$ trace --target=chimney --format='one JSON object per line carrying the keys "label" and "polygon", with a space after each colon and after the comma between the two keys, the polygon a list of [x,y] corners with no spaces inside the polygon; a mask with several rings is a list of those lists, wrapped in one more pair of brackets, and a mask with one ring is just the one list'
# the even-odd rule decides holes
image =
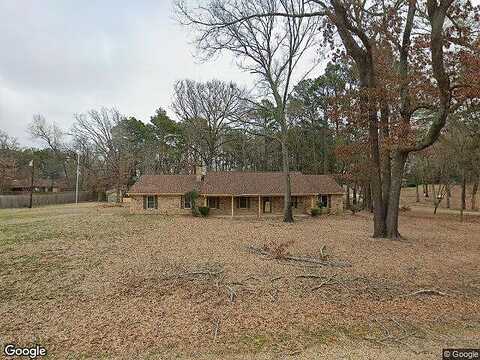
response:
{"label": "chimney", "polygon": [[206,174],[206,168],[202,165],[195,165],[194,169],[194,173],[196,176],[196,180],[199,181],[203,181],[203,179]]}

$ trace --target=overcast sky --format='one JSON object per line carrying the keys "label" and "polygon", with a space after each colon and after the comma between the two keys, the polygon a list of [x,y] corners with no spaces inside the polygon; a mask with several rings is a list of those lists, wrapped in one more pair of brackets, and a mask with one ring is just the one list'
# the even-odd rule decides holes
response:
{"label": "overcast sky", "polygon": [[163,0],[0,0],[0,47],[2,51],[0,58],[0,129],[17,138],[22,145],[31,145],[32,141],[26,131],[33,114],[39,113],[67,129],[72,125],[74,113],[78,113],[102,106],[114,106],[127,115],[147,122],[158,106],[170,109],[173,85],[176,80],[186,78],[205,80],[216,78],[235,81],[242,84],[251,84],[251,75],[239,72],[231,58],[225,56],[215,62],[200,64],[192,55],[194,51],[188,32],[173,20],[171,0]]}

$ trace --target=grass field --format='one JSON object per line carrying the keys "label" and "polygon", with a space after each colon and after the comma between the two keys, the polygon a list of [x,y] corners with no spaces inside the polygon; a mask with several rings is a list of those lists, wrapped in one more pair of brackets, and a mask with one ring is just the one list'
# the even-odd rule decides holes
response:
{"label": "grass field", "polygon": [[[460,224],[455,216],[413,211],[402,213],[400,228],[405,241],[375,240],[371,238],[371,219],[369,214],[304,218],[293,224],[283,224],[278,218],[269,220],[174,217],[130,215],[126,209],[98,204],[47,206],[36,209],[0,210],[0,346],[9,341],[19,345],[38,343],[45,346],[53,359],[148,359],[181,358],[212,359],[283,359],[439,359],[444,347],[479,347],[480,332],[480,216],[469,216]],[[350,267],[324,266],[316,263],[273,258],[249,251],[249,245],[270,250],[283,247],[292,256],[322,258],[327,265],[350,264]]]}

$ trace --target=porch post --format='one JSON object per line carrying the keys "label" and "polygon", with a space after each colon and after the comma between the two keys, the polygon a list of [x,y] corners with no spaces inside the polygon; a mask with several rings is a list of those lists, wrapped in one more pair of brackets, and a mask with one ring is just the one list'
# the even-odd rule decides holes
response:
{"label": "porch post", "polygon": [[231,216],[233,219],[234,213],[234,197],[232,194],[231,201]]}
{"label": "porch post", "polygon": [[207,207],[207,197],[208,196],[204,195],[204,207]]}
{"label": "porch post", "polygon": [[256,217],[260,218],[261,210],[261,197],[259,194],[258,199],[258,216]]}
{"label": "porch post", "polygon": [[314,201],[315,197],[314,194],[311,198],[311,208],[312,208],[316,207],[314,205]]}

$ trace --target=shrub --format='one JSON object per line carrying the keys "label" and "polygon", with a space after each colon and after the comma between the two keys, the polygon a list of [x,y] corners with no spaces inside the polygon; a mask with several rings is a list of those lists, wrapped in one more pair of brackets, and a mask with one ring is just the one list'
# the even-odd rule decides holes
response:
{"label": "shrub", "polygon": [[202,207],[198,207],[198,210],[201,216],[206,217],[209,215],[209,207],[201,206]]}
{"label": "shrub", "polygon": [[315,217],[318,216],[322,213],[322,209],[317,207],[315,207],[311,209],[311,216]]}
{"label": "shrub", "polygon": [[191,190],[193,191],[187,192],[184,196],[185,198],[189,198],[191,203],[191,207],[192,215],[196,217],[200,215],[198,208],[196,204],[196,201],[199,196],[198,192],[195,190]]}
{"label": "shrub", "polygon": [[354,215],[358,212],[360,212],[363,208],[363,206],[357,203],[358,204],[353,204],[350,206],[350,210],[352,213],[352,215]]}

